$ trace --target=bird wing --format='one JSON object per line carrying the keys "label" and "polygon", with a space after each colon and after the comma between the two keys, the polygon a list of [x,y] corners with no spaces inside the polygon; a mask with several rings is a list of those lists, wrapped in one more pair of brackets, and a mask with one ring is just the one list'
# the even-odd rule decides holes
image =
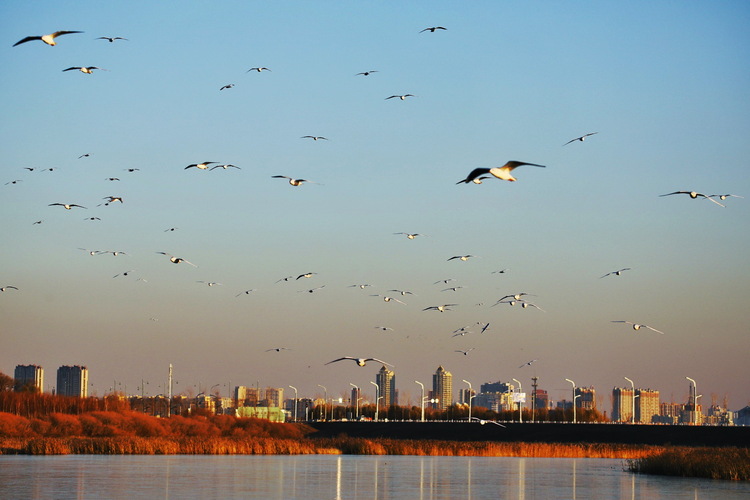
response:
{"label": "bird wing", "polygon": [[490,168],[476,168],[471,171],[465,179],[458,182],[455,184],[465,183],[469,183],[474,179],[482,175],[490,172]]}
{"label": "bird wing", "polygon": [[333,363],[344,360],[355,360],[356,362],[356,358],[350,357],[341,357],[326,363],[325,364],[325,365]]}
{"label": "bird wing", "polygon": [[647,325],[641,325],[651,330],[661,334],[663,334],[665,333],[661,331]]}
{"label": "bird wing", "polygon": [[21,44],[34,40],[41,40],[41,36],[29,36],[17,42],[13,45],[14,47]]}
{"label": "bird wing", "polygon": [[547,168],[545,166],[537,164],[523,162],[517,161],[509,161],[502,167],[501,168],[506,170],[509,171],[514,169],[520,166],[534,166],[543,168]]}
{"label": "bird wing", "polygon": [[58,31],[51,34],[52,38],[54,38],[62,35],[69,34],[80,33],[84,33],[81,31]]}
{"label": "bird wing", "polygon": [[79,70],[82,68],[80,67],[70,67],[61,71],[64,71],[62,72],[73,70]]}
{"label": "bird wing", "polygon": [[391,364],[382,360],[375,358],[366,358],[365,361],[373,361],[384,364],[390,366],[395,366]]}

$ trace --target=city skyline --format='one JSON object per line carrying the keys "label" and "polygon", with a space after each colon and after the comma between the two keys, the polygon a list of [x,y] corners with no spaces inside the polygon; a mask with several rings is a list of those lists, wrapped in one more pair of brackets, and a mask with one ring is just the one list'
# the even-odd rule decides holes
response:
{"label": "city skyline", "polygon": [[[8,77],[1,80],[5,119],[1,126],[0,230],[4,236],[0,280],[0,371],[11,374],[16,364],[87,365],[97,394],[113,385],[164,384],[167,364],[175,365],[176,389],[238,382],[298,389],[300,394],[347,391],[350,382],[371,393],[372,372],[351,362],[325,364],[340,357],[387,360],[398,377],[401,403],[420,398],[416,379],[428,385],[436,366],[447,367],[458,381],[523,380],[536,376],[553,401],[570,392],[569,378],[582,387],[618,387],[626,376],[640,386],[659,388],[663,400],[684,401],[690,394],[684,377],[695,379],[705,402],[714,393],[736,410],[750,403],[750,385],[739,376],[750,348],[748,298],[750,294],[750,142],[750,34],[750,7],[740,2],[699,2],[683,5],[604,1],[580,11],[551,1],[516,5],[485,1],[363,4],[344,1],[273,3],[231,1],[213,5],[108,5],[86,0],[71,5],[6,3],[0,9],[4,38],[0,51]],[[493,177],[461,184],[473,170],[501,167],[510,160],[534,164],[513,169],[514,183]],[[55,46],[24,38],[62,30],[81,31],[58,37]],[[661,196],[680,191],[735,197]],[[277,175],[309,180],[296,187]],[[66,68],[102,67],[90,74]]]}

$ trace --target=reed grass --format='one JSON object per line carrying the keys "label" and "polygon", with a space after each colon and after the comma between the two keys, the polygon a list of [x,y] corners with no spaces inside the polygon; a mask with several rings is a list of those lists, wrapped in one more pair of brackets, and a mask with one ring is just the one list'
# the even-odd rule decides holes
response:
{"label": "reed grass", "polygon": [[635,473],[688,477],[698,477],[716,479],[750,481],[750,450],[746,448],[680,448],[668,448],[654,455],[628,460],[628,470]]}

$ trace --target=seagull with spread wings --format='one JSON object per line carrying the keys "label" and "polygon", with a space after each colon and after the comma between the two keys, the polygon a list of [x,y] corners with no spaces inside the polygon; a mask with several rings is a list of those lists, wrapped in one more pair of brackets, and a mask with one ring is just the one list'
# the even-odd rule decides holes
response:
{"label": "seagull with spread wings", "polygon": [[622,320],[615,320],[611,322],[618,323],[623,323],[631,325],[634,330],[637,331],[641,329],[641,328],[645,328],[661,334],[665,333],[652,327],[644,324],[633,323],[633,322]]}
{"label": "seagull with spread wings", "polygon": [[359,358],[346,356],[327,362],[326,365],[330,364],[344,360],[353,360],[358,366],[363,367],[365,366],[367,361],[374,361],[386,365],[391,366],[395,366],[391,364],[376,358]]}
{"label": "seagull with spread wings", "polygon": [[36,40],[40,40],[46,44],[51,46],[55,46],[56,44],[55,38],[62,35],[78,33],[84,33],[81,31],[58,31],[51,34],[40,36],[28,36],[17,42],[13,45],[14,47],[21,44],[31,41]]}
{"label": "seagull with spread wings", "polygon": [[457,182],[456,184],[473,182],[478,185],[477,180],[486,174],[490,174],[499,179],[513,182],[518,180],[511,175],[512,170],[521,166],[533,166],[543,168],[547,168],[543,165],[516,161],[509,161],[501,167],[485,168],[477,168],[471,171],[465,179]]}
{"label": "seagull with spread wings", "polygon": [[594,133],[589,133],[579,137],[572,139],[564,144],[563,146],[564,146],[573,142],[578,141],[582,142],[588,137],[596,134],[599,132],[592,132]]}

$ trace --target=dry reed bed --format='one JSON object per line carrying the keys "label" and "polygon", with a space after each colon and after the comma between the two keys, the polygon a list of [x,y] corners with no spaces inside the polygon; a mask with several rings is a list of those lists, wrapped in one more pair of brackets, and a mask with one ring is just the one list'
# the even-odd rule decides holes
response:
{"label": "dry reed bed", "polygon": [[0,453],[38,455],[67,454],[195,454],[209,454],[213,455],[232,454],[264,455],[309,454],[394,455],[440,456],[523,457],[596,458],[638,459],[651,456],[663,451],[664,447],[590,443],[568,444],[534,443],[460,442],[423,440],[369,439],[344,437],[317,439],[280,439],[276,438],[186,437],[182,438],[117,436],[113,437],[68,437],[12,438],[0,439]]}
{"label": "dry reed bed", "polygon": [[750,481],[750,451],[746,448],[687,448],[682,447],[672,449],[668,448],[657,454],[640,458],[628,460],[628,468],[631,472],[660,475]]}

